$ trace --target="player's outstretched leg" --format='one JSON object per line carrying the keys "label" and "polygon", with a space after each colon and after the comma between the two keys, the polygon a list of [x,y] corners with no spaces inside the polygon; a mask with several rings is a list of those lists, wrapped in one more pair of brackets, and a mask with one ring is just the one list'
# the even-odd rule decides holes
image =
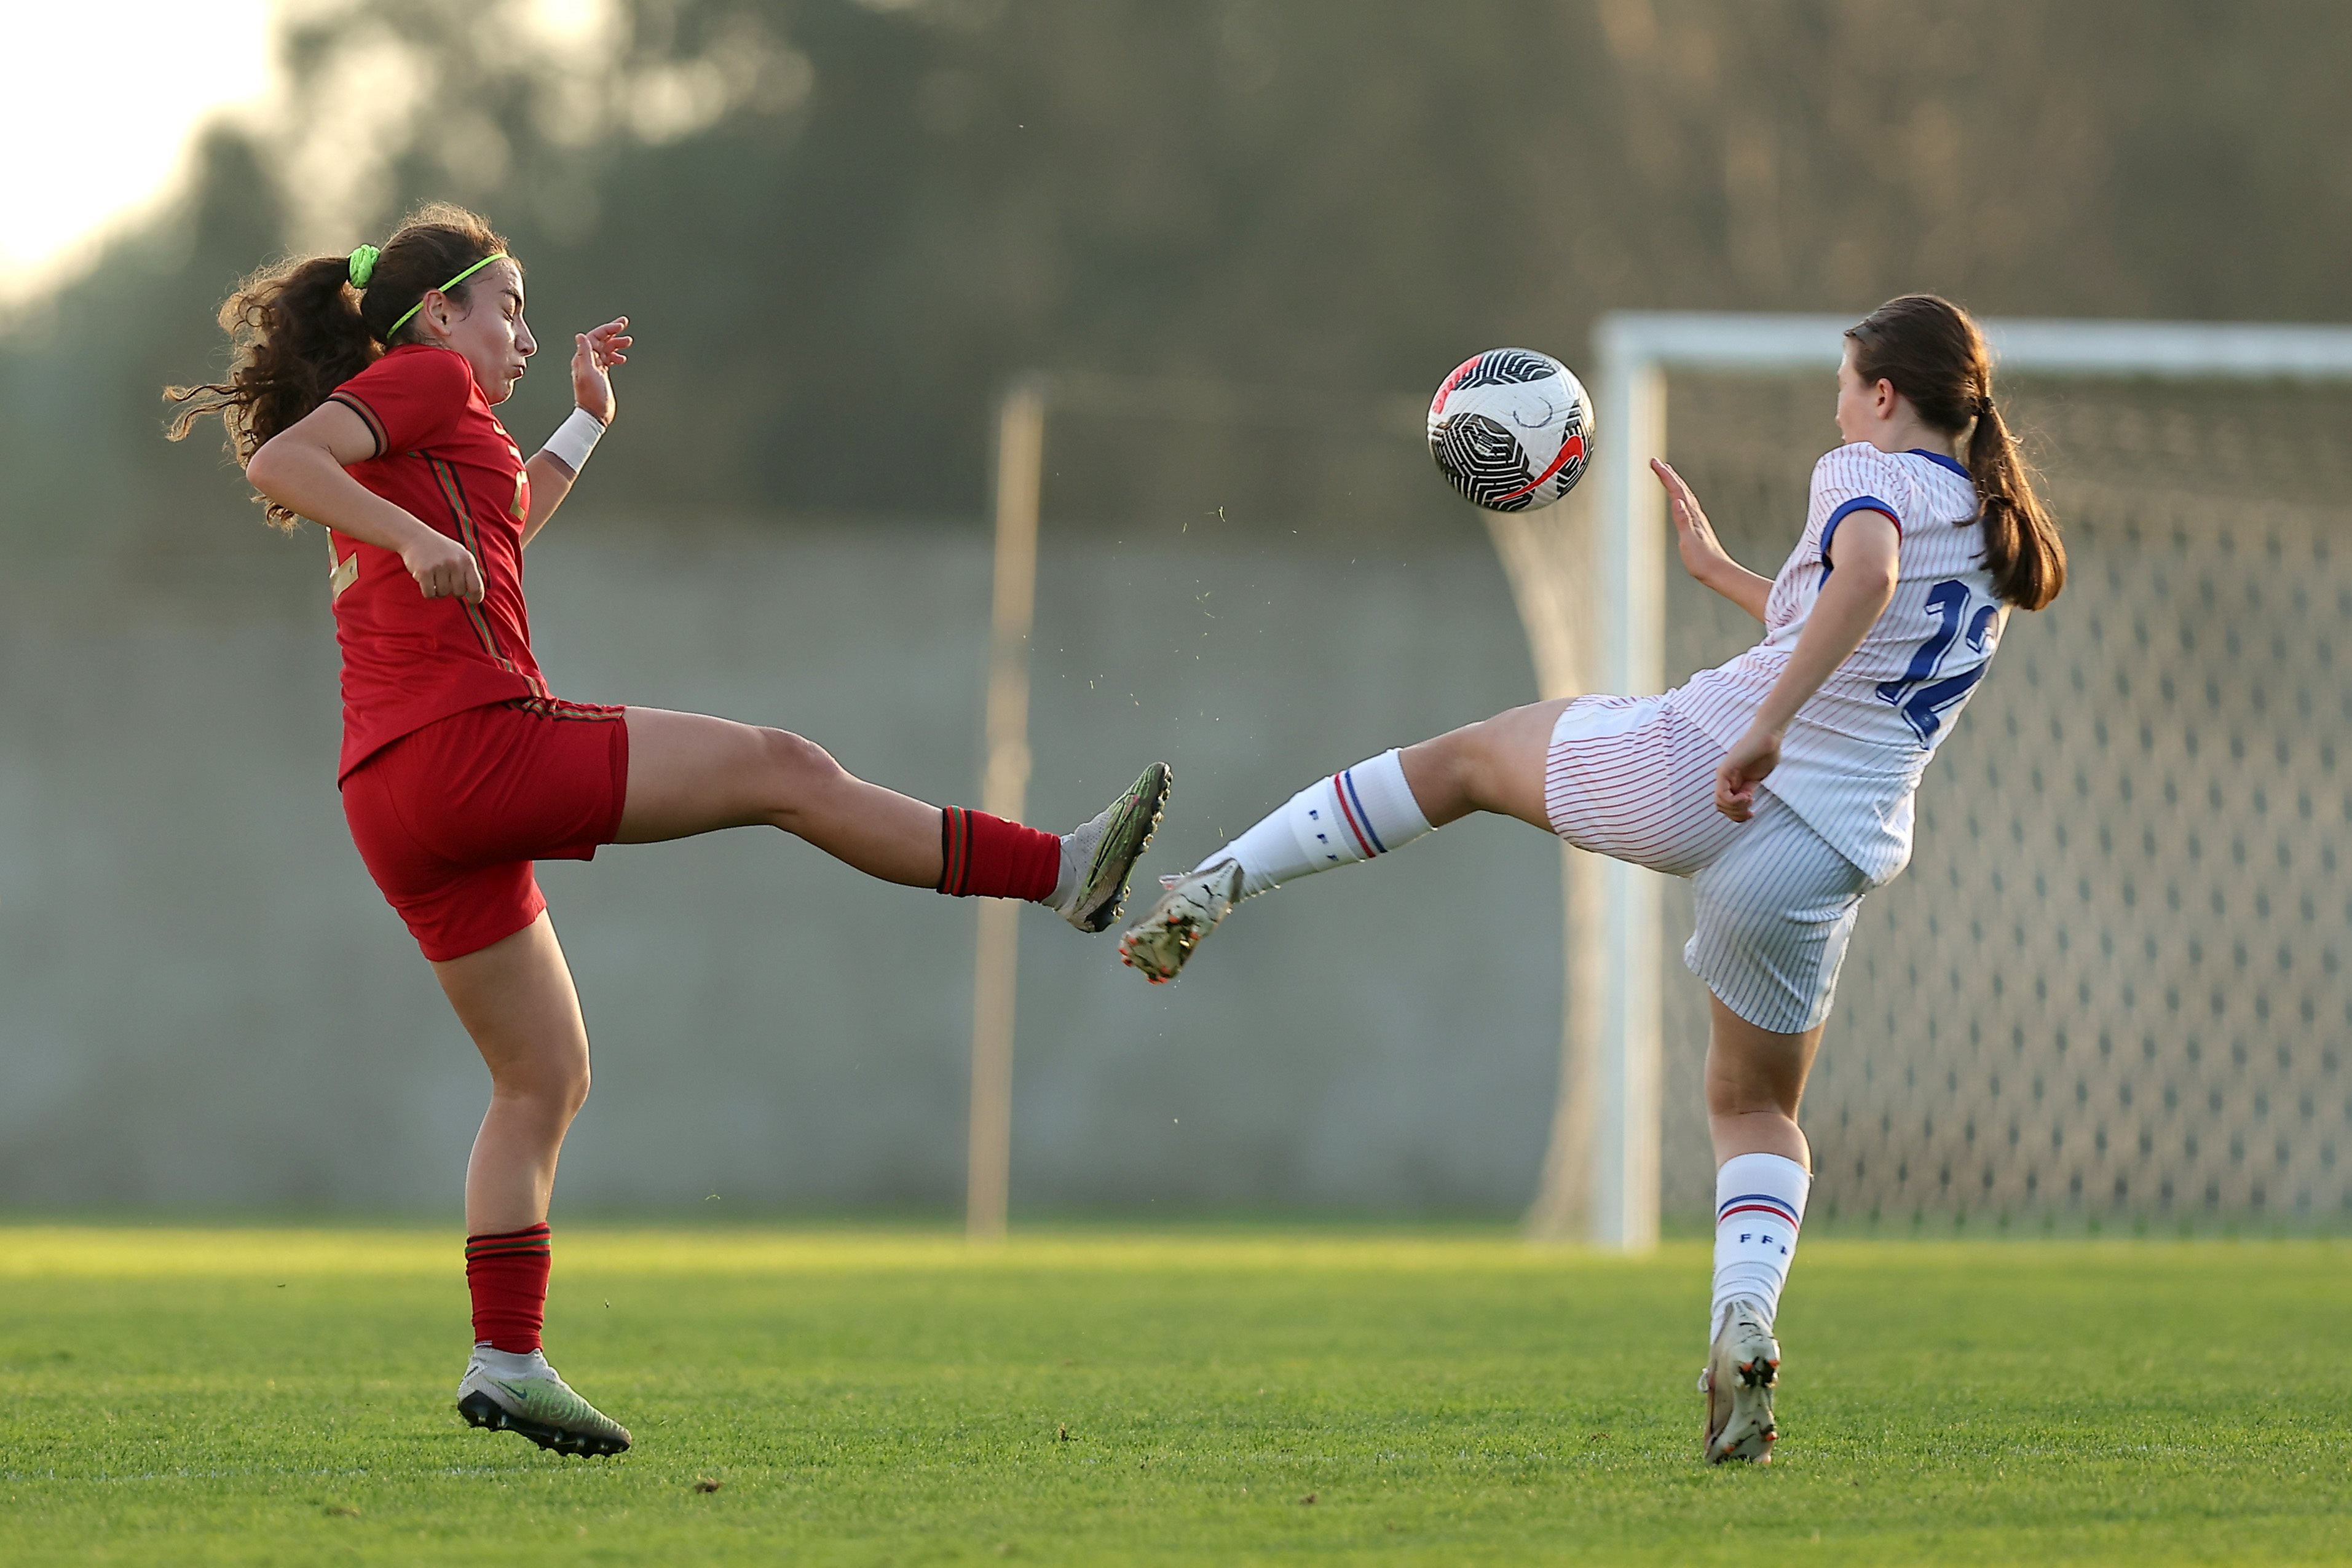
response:
{"label": "player's outstretched leg", "polygon": [[961,807],[936,807],[856,778],[821,747],[795,734],[700,716],[632,706],[627,713],[629,751],[626,795],[616,842],[656,842],[735,826],[775,825],[876,878],[960,896],[1006,897],[1044,904],[1082,931],[1101,932],[1117,919],[1131,872],[1160,820],[1171,778],[1165,764],[1155,763],[1095,819],[1061,836]]}
{"label": "player's outstretched leg", "polygon": [[1516,709],[1403,750],[1390,750],[1313,784],[1186,873],[1163,879],[1163,896],[1120,937],[1121,959],[1157,985],[1174,978],[1198,946],[1240,901],[1306,875],[1378,858],[1474,810],[1499,811],[1550,831],[1544,805],[1545,754],[1564,701],[1550,701]]}

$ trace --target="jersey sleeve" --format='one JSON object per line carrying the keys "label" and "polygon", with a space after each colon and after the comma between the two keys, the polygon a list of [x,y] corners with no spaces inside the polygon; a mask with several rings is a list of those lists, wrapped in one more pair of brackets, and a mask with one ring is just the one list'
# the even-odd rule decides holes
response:
{"label": "jersey sleeve", "polygon": [[1910,481],[1890,456],[1865,443],[1857,443],[1831,451],[1817,462],[1811,481],[1809,517],[1817,523],[1818,559],[1827,567],[1835,532],[1844,518],[1858,511],[1875,510],[1887,516],[1901,535],[1904,517],[1899,505],[1910,490]]}
{"label": "jersey sleeve", "polygon": [[357,412],[377,439],[377,458],[428,447],[455,426],[465,410],[472,386],[472,374],[462,356],[450,350],[428,349],[418,351],[390,353],[336,390],[330,398]]}

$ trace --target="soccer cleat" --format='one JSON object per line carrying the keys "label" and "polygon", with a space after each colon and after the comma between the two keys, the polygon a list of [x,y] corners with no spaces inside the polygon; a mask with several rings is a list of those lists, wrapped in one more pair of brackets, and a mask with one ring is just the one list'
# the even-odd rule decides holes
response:
{"label": "soccer cleat", "polygon": [[516,1432],[541,1448],[560,1454],[595,1457],[616,1455],[631,1448],[632,1435],[575,1394],[536,1351],[526,1357],[491,1352],[498,1362],[520,1368],[517,1372],[494,1367],[478,1349],[459,1385],[457,1410],[471,1427]]}
{"label": "soccer cleat", "polygon": [[1150,912],[1122,935],[1119,946],[1122,962],[1139,971],[1155,985],[1173,980],[1198,944],[1226,916],[1239,898],[1244,873],[1240,862],[1230,859],[1165,881],[1166,890]]}
{"label": "soccer cleat", "polygon": [[1709,1364],[1700,1376],[1698,1388],[1708,1396],[1704,1456],[1710,1465],[1734,1459],[1769,1465],[1778,1433],[1772,1409],[1780,1353],[1769,1329],[1751,1301],[1735,1300],[1713,1344]]}
{"label": "soccer cleat", "polygon": [[1062,839],[1062,880],[1066,891],[1050,904],[1077,929],[1090,934],[1104,931],[1116,921],[1123,905],[1132,868],[1148,847],[1161,817],[1173,776],[1165,763],[1153,763],[1110,807]]}

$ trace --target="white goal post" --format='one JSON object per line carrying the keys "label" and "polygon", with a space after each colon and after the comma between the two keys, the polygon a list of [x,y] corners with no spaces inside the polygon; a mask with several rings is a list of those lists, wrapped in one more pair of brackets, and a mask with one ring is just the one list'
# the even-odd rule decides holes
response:
{"label": "white goal post", "polygon": [[[1538,512],[1482,514],[1507,574],[1543,696],[1654,693],[1665,687],[1667,538],[1662,492],[1645,471],[1648,458],[1667,451],[1667,373],[1772,374],[1834,370],[1849,317],[1622,311],[1601,318],[1594,335],[1595,470],[1563,504]],[[1656,1244],[1660,1221],[1664,964],[1659,875],[1563,847],[1563,1008],[1559,1089],[1548,1149],[1526,1228],[1529,1237],[1638,1252]],[[994,568],[982,809],[1019,819],[1028,779],[1029,642],[1033,622],[1045,424],[1055,405],[1148,411],[1161,417],[1226,418],[1235,389],[1099,376],[1034,375],[1013,381],[999,402],[994,436]],[[2352,382],[2352,327],[2011,319],[1984,322],[1999,367],[2012,373],[2090,379]],[[967,1232],[977,1240],[1003,1236],[1008,1206],[1018,905],[979,900],[968,1156]]]}
{"label": "white goal post", "polygon": [[[1669,371],[1734,373],[1832,371],[1840,361],[1848,317],[1625,311],[1602,317],[1595,331],[1596,456],[1589,584],[1591,690],[1640,695],[1663,690],[1668,537],[1663,495],[1645,465],[1667,447]],[[1575,1076],[1590,1080],[1592,1104],[1569,1106],[1577,1083],[1565,1074],[1559,1125],[1589,1127],[1589,1165],[1558,1134],[1530,1229],[1636,1252],[1658,1239],[1662,1069],[1660,876],[1618,862],[1595,867],[1594,916],[1581,955],[1571,913],[1571,963],[1590,988],[1572,1001],[1566,1060],[1576,1066],[1581,1045],[1573,1024],[1580,1016],[1591,1030],[1591,1055]],[[2000,370],[2018,374],[2130,379],[2352,382],[2352,327],[1993,319],[1983,323]],[[1554,1192],[1582,1177],[1584,1204],[1563,1203]]]}

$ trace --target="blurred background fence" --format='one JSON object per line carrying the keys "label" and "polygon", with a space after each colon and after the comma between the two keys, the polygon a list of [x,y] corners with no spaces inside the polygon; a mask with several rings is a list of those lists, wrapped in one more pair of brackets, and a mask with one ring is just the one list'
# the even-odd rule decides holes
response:
{"label": "blurred background fence", "polygon": [[[1866,906],[1809,1103],[1826,1215],[1873,1222],[2344,1218],[2352,1083],[2347,1076],[2346,688],[2335,660],[2351,617],[2339,393],[2042,383],[2011,392],[2070,532],[2074,576],[2057,610],[2015,620],[1996,672],[1923,789],[1918,859]],[[7,589],[0,859],[0,1185],[21,1203],[414,1207],[445,1197],[478,1108],[480,1069],[343,837],[331,787],[333,658],[311,543],[249,534],[54,559]],[[1503,1213],[1532,1195],[1559,1066],[1558,881],[1550,853],[1522,829],[1475,821],[1368,876],[1314,880],[1252,907],[1182,988],[1147,992],[1096,944],[1036,917],[1024,944],[1013,1139],[1015,1202],[1030,1212],[1247,1207]],[[1313,444],[1332,505],[1238,481],[1297,433],[1073,413],[1054,429],[1034,658],[1033,816],[1076,821],[1153,755],[1175,763],[1180,790],[1156,863],[1189,863],[1315,771],[1534,695],[1524,634],[1476,515],[1439,494],[1415,447],[1383,432]],[[599,1088],[566,1164],[567,1201],[611,1206],[952,1207],[962,1182],[971,938],[967,908],[868,883],[777,834],[746,831],[542,869],[599,1042]],[[530,561],[539,638],[559,689],[593,699],[692,706],[803,729],[869,775],[939,798],[971,798],[979,766],[987,537],[968,519],[559,523]],[[1803,381],[1677,377],[1671,446],[1738,555],[1770,570],[1800,515],[1825,391]],[[1705,996],[1678,964],[1689,895],[1667,884],[1665,1209],[1698,1213],[1711,1190],[1697,1090]],[[1753,635],[1736,611],[1676,578],[1669,613],[1671,677],[1736,653]],[[1121,494],[1130,449],[1164,477]]]}
{"label": "blurred background fence", "polygon": [[[0,887],[0,1189],[20,1205],[414,1207],[451,1198],[487,1080],[423,965],[349,847],[333,788],[334,659],[315,537],[91,563],[11,591],[0,651],[0,831],[11,842]],[[1033,913],[1024,945],[1013,1171],[1016,1209],[1509,1211],[1531,1192],[1557,1065],[1558,872],[1500,823],[1477,823],[1359,886],[1310,884],[1275,899],[1183,988],[1149,990],[1097,941]],[[961,1201],[972,952],[970,904],[869,883],[776,832],[744,831],[678,845],[605,849],[593,865],[541,869],[597,1043],[597,1088],[565,1158],[567,1204],[951,1208]],[[1068,823],[1092,812],[1154,755],[1174,763],[1180,791],[1155,865],[1203,852],[1334,756],[1407,740],[1533,689],[1522,636],[1484,532],[1441,498],[1434,527],[1418,539],[1358,538],[1341,518],[1139,518],[1112,530],[1047,524],[1034,664],[1033,818]],[[987,537],[971,523],[847,519],[793,527],[567,526],[564,517],[530,552],[535,635],[556,689],[586,698],[700,708],[803,730],[863,773],[936,799],[973,798],[987,608]]]}

